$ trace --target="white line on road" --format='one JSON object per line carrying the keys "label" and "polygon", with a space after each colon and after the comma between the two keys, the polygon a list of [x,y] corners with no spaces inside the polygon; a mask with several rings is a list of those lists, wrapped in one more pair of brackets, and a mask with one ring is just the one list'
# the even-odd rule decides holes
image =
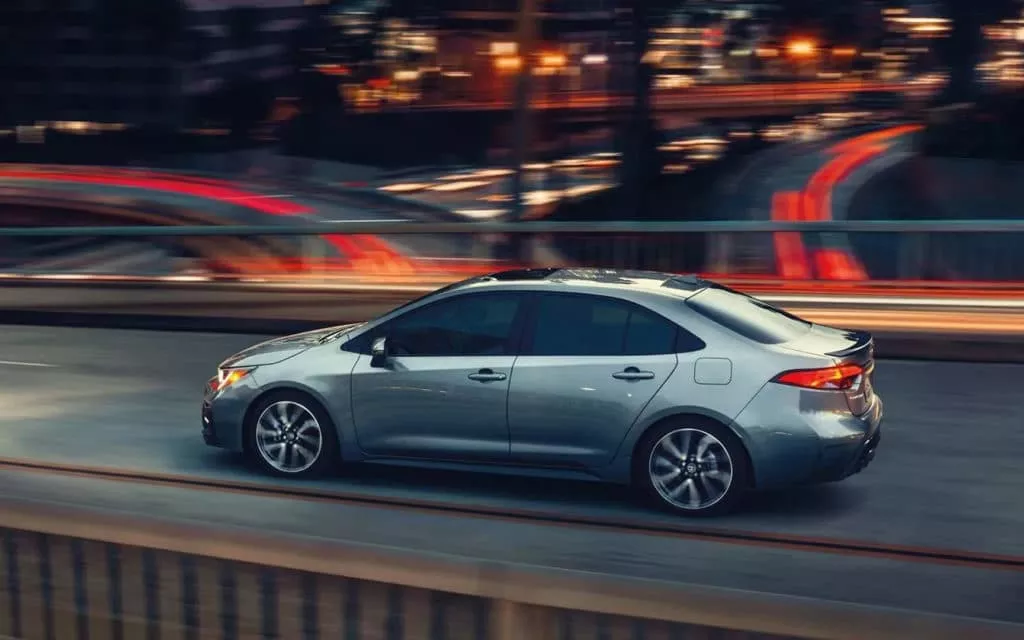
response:
{"label": "white line on road", "polygon": [[0,360],[0,366],[20,366],[25,367],[48,368],[55,368],[57,365],[42,363],[25,362]]}

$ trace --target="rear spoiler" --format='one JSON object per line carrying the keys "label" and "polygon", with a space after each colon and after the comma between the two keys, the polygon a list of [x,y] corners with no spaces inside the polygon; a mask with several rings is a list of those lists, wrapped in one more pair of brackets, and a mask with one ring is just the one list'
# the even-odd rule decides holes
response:
{"label": "rear spoiler", "polygon": [[873,338],[870,333],[862,331],[851,331],[847,331],[847,337],[855,342],[854,344],[849,347],[837,351],[831,352],[826,355],[838,358],[845,358],[861,352],[866,348],[870,349],[869,358],[873,359],[874,355],[874,347]]}

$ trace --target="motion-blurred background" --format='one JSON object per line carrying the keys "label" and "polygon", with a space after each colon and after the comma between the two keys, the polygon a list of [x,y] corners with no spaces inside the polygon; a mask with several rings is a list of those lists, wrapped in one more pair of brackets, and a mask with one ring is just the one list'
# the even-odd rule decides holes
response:
{"label": "motion-blurred background", "polygon": [[[1020,396],[1024,333],[1024,2],[1015,0],[0,0],[0,559],[0,636],[48,640],[159,637],[545,640],[549,638],[1021,638],[1024,511]],[[880,357],[874,385],[886,403],[886,442],[869,471],[840,485],[775,494],[711,527],[660,517],[609,490],[560,482],[379,471],[282,489],[200,443],[200,387],[226,356],[273,333],[365,320],[425,291],[471,275],[522,266],[591,266],[699,272],[822,323],[874,332]]]}
{"label": "motion-blurred background", "polygon": [[[418,0],[414,1],[10,0],[0,7],[0,74],[6,92],[0,107],[0,224],[11,227],[161,224],[225,225],[328,224],[343,234],[346,223],[377,223],[358,235],[311,234],[303,241],[248,237],[224,241],[3,237],[2,268],[11,274],[262,275],[315,271],[318,276],[449,275],[492,268],[492,261],[546,261],[693,270],[720,275],[832,281],[1015,281],[1024,274],[1016,226],[1002,234],[909,224],[924,221],[1013,222],[1024,210],[1020,171],[1024,30],[1020,2],[858,2],[669,0],[634,4],[617,0]],[[511,222],[542,219],[548,222],[627,221],[635,224],[616,236],[551,227],[552,235],[515,231],[516,243],[501,235],[409,234],[404,222]],[[770,234],[750,222],[836,222],[835,233]],[[676,234],[648,233],[650,221],[681,223]],[[885,234],[862,221],[907,222]],[[731,223],[705,228],[692,222]]]}

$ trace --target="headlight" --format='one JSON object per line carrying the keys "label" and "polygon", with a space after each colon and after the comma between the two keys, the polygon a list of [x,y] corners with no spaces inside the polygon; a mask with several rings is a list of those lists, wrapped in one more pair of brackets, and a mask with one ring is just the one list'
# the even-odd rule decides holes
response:
{"label": "headlight", "polygon": [[232,385],[250,374],[254,370],[254,366],[250,368],[233,368],[219,369],[217,377],[211,381],[211,386],[214,391],[220,391]]}

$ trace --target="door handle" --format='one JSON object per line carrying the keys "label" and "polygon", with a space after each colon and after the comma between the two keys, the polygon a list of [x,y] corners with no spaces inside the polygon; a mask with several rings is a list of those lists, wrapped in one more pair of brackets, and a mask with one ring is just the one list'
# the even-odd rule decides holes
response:
{"label": "door handle", "polygon": [[505,380],[507,376],[503,373],[497,373],[490,369],[485,368],[478,371],[478,372],[469,374],[468,378],[475,381],[483,382],[498,381]]}
{"label": "door handle", "polygon": [[642,371],[635,367],[627,367],[624,371],[613,373],[612,376],[617,379],[624,380],[646,380],[653,379],[655,376],[654,372],[648,371]]}

